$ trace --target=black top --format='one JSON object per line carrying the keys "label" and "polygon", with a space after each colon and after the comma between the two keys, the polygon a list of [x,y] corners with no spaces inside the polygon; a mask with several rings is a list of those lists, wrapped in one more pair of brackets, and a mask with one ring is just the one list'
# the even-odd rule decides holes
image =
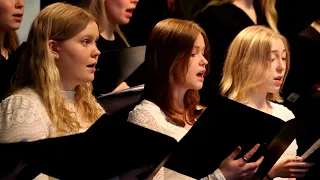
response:
{"label": "black top", "polygon": [[[218,6],[213,6],[209,7],[198,15],[196,21],[205,31],[209,39],[211,52],[210,73],[205,79],[203,88],[200,90],[201,100],[202,104],[206,105],[209,103],[205,100],[210,99],[212,94],[218,92],[218,86],[222,77],[221,75],[222,73],[223,65],[226,55],[228,47],[237,34],[242,30],[249,26],[255,25],[253,21],[249,18],[245,12],[236,6],[232,4],[225,4]],[[264,25],[268,26],[266,19],[262,12],[257,3],[253,3],[255,8],[257,16],[257,25]]]}
{"label": "black top", "polygon": [[14,76],[17,70],[19,61],[22,53],[25,48],[25,43],[22,43],[17,50],[11,54],[10,53],[9,57],[7,61],[0,53],[0,84],[1,82],[0,89],[0,101],[2,101],[8,95],[9,91],[11,88],[14,81]]}
{"label": "black top", "polygon": [[[113,71],[106,75],[105,73],[101,74],[98,70],[95,74],[95,77],[93,83],[93,92],[95,96],[100,96],[100,94],[108,93],[112,91],[116,88],[116,82],[112,82],[116,80],[116,78],[109,78],[119,73]],[[115,37],[115,40],[111,41],[105,39],[100,35],[99,39],[97,42],[97,46],[101,53],[107,51],[125,48],[127,47],[126,43],[123,40],[117,33],[114,33]],[[114,61],[111,59],[104,59],[98,58],[98,63],[96,67],[97,69],[102,68],[98,65],[100,61]],[[111,63],[106,63],[109,64]]]}
{"label": "black top", "polygon": [[105,51],[116,50],[114,49],[119,49],[127,47],[127,46],[123,39],[116,33],[114,33],[115,39],[113,41],[107,40],[100,35],[98,40],[97,42],[97,46],[99,50],[102,54]]}

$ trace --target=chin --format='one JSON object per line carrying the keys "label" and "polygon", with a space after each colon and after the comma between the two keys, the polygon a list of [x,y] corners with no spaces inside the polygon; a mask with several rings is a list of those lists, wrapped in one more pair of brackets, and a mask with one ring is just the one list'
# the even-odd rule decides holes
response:
{"label": "chin", "polygon": [[130,18],[123,18],[120,22],[119,24],[124,25],[129,23],[130,22]]}

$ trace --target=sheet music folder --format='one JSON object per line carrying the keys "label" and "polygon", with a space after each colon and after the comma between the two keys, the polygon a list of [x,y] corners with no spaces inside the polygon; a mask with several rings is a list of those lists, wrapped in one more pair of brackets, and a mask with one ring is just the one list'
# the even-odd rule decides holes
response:
{"label": "sheet music folder", "polygon": [[4,160],[8,162],[11,158],[17,160],[21,160],[33,169],[59,179],[108,179],[116,176],[131,169],[140,167],[151,164],[155,166],[150,173],[156,173],[164,163],[171,151],[177,146],[177,141],[170,137],[125,121],[118,121],[111,116],[107,115],[103,115],[100,119],[95,122],[86,132],[74,135],[56,138],[41,140],[33,142],[26,142],[6,144],[0,144],[0,153],[6,155]]}
{"label": "sheet music folder", "polygon": [[[99,58],[98,63],[96,68],[99,69],[95,73],[95,78],[93,82],[95,89],[96,96],[100,96],[101,94],[108,93],[115,89],[119,85],[132,75],[138,71],[142,71],[141,67],[145,59],[146,46],[141,46],[131,47],[113,50],[102,52]],[[138,78],[143,78],[141,74],[137,74],[134,80]]]}
{"label": "sheet music folder", "polygon": [[[100,95],[102,96],[97,97],[97,99],[100,104],[107,112],[112,114],[113,113],[118,112],[124,109],[125,108],[129,108],[129,110],[132,110],[137,103],[138,103],[141,98],[144,89],[144,85],[141,85],[133,87],[116,92],[112,92],[107,94]],[[126,113],[124,119],[127,120],[127,115]]]}
{"label": "sheet music folder", "polygon": [[266,175],[276,161],[284,151],[296,137],[297,129],[297,121],[291,120],[286,123],[280,119],[247,106],[220,96],[215,96],[207,108],[190,130],[181,140],[175,152],[173,152],[171,157],[165,165],[168,168],[196,179],[202,178],[212,173],[218,168],[220,163],[238,146],[242,147],[240,158],[253,147],[257,142],[261,145],[259,149],[249,161],[255,161],[262,155],[266,156],[263,162],[260,166],[255,178],[259,177],[258,179]]}

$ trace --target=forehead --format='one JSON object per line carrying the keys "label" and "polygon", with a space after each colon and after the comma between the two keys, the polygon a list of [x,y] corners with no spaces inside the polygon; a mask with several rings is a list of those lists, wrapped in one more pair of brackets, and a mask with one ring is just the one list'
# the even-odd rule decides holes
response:
{"label": "forehead", "polygon": [[85,29],[75,36],[91,35],[95,37],[98,37],[99,35],[99,31],[98,26],[96,22],[93,21],[91,22],[87,25]]}
{"label": "forehead", "polygon": [[199,34],[196,39],[194,43],[194,46],[197,46],[203,48],[201,47],[205,47],[205,44],[204,39],[202,35],[203,34]]}
{"label": "forehead", "polygon": [[281,52],[286,50],[286,48],[284,42],[283,43],[282,39],[278,38],[274,40],[272,44],[271,49],[272,52],[276,51],[280,51]]}

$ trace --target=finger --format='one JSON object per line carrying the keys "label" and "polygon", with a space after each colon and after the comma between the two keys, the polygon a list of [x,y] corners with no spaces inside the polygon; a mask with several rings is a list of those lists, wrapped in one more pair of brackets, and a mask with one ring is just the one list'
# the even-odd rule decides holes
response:
{"label": "finger", "polygon": [[264,158],[263,156],[259,158],[256,162],[246,163],[244,169],[245,172],[248,173],[254,173],[254,172],[259,166],[262,162]]}
{"label": "finger", "polygon": [[23,160],[22,162],[21,160],[15,168],[13,172],[15,175],[19,174],[21,171],[26,165],[27,164],[23,164]]}
{"label": "finger", "polygon": [[290,176],[290,178],[302,178],[306,175],[305,174],[301,174],[291,173]]}
{"label": "finger", "polygon": [[264,156],[262,156],[255,162],[254,163],[258,166],[263,162],[264,158]]}
{"label": "finger", "polygon": [[294,173],[300,174],[303,173],[303,174],[307,172],[308,172],[309,169],[291,169],[291,172]]}
{"label": "finger", "polygon": [[260,144],[256,144],[251,150],[244,155],[248,160],[249,160],[258,149],[260,146]]}
{"label": "finger", "polygon": [[291,161],[290,166],[296,169],[301,168],[308,168],[312,167],[315,163],[311,163],[301,162],[292,162]]}
{"label": "finger", "polygon": [[239,154],[241,151],[241,147],[239,146],[235,147],[237,148],[226,158],[229,159],[234,160]]}

